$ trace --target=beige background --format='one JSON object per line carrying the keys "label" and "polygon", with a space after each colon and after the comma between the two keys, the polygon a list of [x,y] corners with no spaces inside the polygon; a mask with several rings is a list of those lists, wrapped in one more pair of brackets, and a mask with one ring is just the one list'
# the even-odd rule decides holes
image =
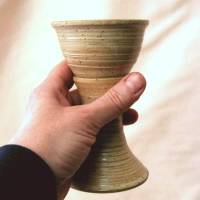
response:
{"label": "beige background", "polygon": [[146,165],[150,172],[150,177],[145,184],[135,189],[124,192],[111,194],[92,194],[70,190],[67,199],[72,200],[150,200],[200,200],[200,194],[200,107],[199,103],[200,99],[200,58],[199,54],[200,48],[200,14],[199,9],[200,1],[196,0],[142,0],[138,1],[134,0],[72,0],[58,0],[54,1],[48,0],[0,0],[0,109],[0,144],[5,144],[16,131],[23,117],[28,98],[32,90],[44,78],[54,65],[62,59],[62,55],[58,45],[55,33],[50,25],[50,21],[60,19],[125,18],[146,18],[150,20],[150,24],[146,32],[143,49],[133,70],[142,72],[146,77],[148,84],[145,93],[138,103],[133,106],[139,111],[140,115],[139,121],[133,126],[125,128],[127,139],[130,146],[140,160]]}

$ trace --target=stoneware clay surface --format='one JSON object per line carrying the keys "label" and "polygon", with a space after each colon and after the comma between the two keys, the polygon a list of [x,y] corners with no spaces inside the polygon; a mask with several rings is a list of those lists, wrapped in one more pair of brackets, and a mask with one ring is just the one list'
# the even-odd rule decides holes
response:
{"label": "stoneware clay surface", "polygon": [[[103,94],[128,73],[133,65],[136,61],[140,51],[143,39],[145,29],[148,24],[148,20],[83,20],[77,21],[64,21],[54,22],[53,26],[56,30],[62,51],[68,62],[69,66],[72,70],[74,74],[74,80],[79,90],[83,104],[91,102]],[[148,171],[138,159],[132,154],[127,145],[123,131],[122,121],[121,116],[104,126],[98,135],[97,140],[84,164],[81,167],[74,177],[72,187],[82,191],[95,192],[114,192],[121,191],[136,187],[144,182],[148,176]]]}

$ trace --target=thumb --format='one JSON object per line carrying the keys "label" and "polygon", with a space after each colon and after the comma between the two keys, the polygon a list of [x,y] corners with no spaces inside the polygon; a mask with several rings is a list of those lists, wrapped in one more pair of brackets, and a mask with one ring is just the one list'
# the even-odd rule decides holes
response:
{"label": "thumb", "polygon": [[136,101],[137,101],[140,96],[143,92],[145,88],[146,84],[145,78],[139,73],[133,72],[135,73],[131,73],[118,82],[117,84],[110,89],[101,97],[89,104],[88,105],[90,110],[94,115],[95,116],[93,119],[98,125],[103,126],[124,112]]}

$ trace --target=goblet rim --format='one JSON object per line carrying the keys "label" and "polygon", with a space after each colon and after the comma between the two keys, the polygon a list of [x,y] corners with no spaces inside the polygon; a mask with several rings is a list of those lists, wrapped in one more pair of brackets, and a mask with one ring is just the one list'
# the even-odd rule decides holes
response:
{"label": "goblet rim", "polygon": [[92,20],[68,20],[58,21],[54,21],[51,23],[53,27],[57,27],[74,26],[83,26],[92,25],[96,26],[101,25],[138,25],[147,26],[149,24],[149,20],[143,19],[94,19]]}

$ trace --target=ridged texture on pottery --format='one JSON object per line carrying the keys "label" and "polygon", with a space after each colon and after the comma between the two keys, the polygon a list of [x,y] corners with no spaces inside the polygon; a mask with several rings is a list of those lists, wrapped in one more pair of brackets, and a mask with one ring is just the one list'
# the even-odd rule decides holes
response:
{"label": "ridged texture on pottery", "polygon": [[[103,95],[103,94],[129,72],[132,66],[136,61],[141,48],[144,32],[149,21],[143,20],[86,20],[84,21],[73,21],[55,22],[53,25],[57,32],[61,47],[70,67],[75,75],[74,80],[79,90],[83,104],[88,103]],[[83,191],[94,192],[115,192],[124,190],[135,187],[143,183],[148,178],[148,171],[138,159],[132,154],[127,145],[123,131],[122,119],[120,116],[101,129],[96,141],[92,148],[91,152],[86,160],[74,177],[72,187]]]}
{"label": "ridged texture on pottery", "polygon": [[107,20],[107,22],[103,20],[89,21],[80,21],[58,22],[53,24],[56,29],[62,50],[67,60],[69,65],[77,77],[95,78],[98,77],[117,77],[126,75],[130,70],[133,64],[135,63],[141,48],[144,32],[148,22],[144,20]]}

